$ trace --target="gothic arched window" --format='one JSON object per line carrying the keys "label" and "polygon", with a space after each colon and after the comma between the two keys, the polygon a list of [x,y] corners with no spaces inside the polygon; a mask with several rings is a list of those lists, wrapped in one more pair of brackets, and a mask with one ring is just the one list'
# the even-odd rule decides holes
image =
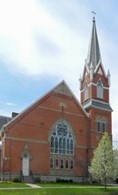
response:
{"label": "gothic arched window", "polygon": [[63,121],[57,123],[52,131],[51,135],[50,144],[50,149],[51,153],[60,154],[68,154],[72,155],[74,152],[74,145],[73,136],[69,126]]}
{"label": "gothic arched window", "polygon": [[101,80],[100,79],[97,83],[97,98],[103,99],[103,84]]}

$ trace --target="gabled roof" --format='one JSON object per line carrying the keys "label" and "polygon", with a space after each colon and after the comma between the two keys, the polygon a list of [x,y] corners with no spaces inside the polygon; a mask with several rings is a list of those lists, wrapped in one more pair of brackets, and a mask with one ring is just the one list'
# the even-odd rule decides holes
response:
{"label": "gabled roof", "polygon": [[72,92],[67,85],[65,81],[63,81],[55,87],[52,91],[62,94],[72,97],[73,96]]}
{"label": "gabled roof", "polygon": [[[105,77],[106,77],[106,74],[103,66],[102,63],[98,63],[96,66],[95,71],[94,69],[95,74],[98,70],[99,71],[99,69],[101,69]],[[98,72],[98,73],[99,73],[100,72]]]}
{"label": "gabled roof", "polygon": [[21,117],[31,110],[35,107],[36,107],[38,103],[42,101],[47,97],[53,92],[55,93],[59,93],[67,96],[73,97],[81,109],[83,113],[87,118],[88,116],[88,115],[85,110],[80,103],[69,87],[65,81],[64,80],[61,82],[52,89],[49,91],[43,96],[37,100],[24,110],[15,117],[11,119],[12,120],[5,125],[4,126],[3,128],[7,126],[13,122],[14,122]]}
{"label": "gabled roof", "polygon": [[63,81],[56,86],[56,87],[51,90],[51,91],[66,95],[72,97],[73,97],[80,107],[83,113],[88,117],[88,114],[78,100],[72,91],[64,80]]}
{"label": "gabled roof", "polygon": [[88,117],[88,114],[78,100],[72,91],[64,80],[54,88],[51,90],[51,91],[66,95],[72,97],[73,97],[80,107],[83,113]]}
{"label": "gabled roof", "polygon": [[92,67],[94,71],[96,67],[99,62],[100,60],[101,62],[101,57],[99,45],[97,33],[95,19],[95,17],[93,17],[93,21],[92,32],[89,46],[88,51],[87,61],[86,62],[89,69],[89,71],[91,67]]}

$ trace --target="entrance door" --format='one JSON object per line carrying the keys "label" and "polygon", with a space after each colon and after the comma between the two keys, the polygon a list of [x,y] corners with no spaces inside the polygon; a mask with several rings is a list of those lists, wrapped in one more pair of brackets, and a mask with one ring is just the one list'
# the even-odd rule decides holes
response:
{"label": "entrance door", "polygon": [[24,154],[22,161],[22,170],[23,176],[29,176],[29,155],[28,154]]}

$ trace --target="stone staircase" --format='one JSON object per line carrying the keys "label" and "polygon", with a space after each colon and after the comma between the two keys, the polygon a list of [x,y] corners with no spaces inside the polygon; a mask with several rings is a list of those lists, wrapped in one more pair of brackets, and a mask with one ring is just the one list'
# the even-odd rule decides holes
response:
{"label": "stone staircase", "polygon": [[29,176],[23,176],[23,180],[22,178],[23,182],[28,183],[33,183],[33,179],[31,175]]}

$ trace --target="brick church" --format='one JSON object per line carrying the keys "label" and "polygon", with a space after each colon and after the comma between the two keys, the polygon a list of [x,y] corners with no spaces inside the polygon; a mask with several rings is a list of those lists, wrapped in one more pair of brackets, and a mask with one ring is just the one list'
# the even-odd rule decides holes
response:
{"label": "brick church", "polygon": [[1,159],[0,164],[1,174],[1,179],[10,180],[14,178],[39,178],[43,181],[72,180],[77,182],[89,179],[88,168],[93,152],[104,132],[107,131],[112,138],[112,120],[111,116],[112,110],[109,100],[110,76],[109,70],[106,75],[101,59],[98,37],[97,34],[95,18],[93,16],[92,31],[87,58],[84,67],[83,74],[80,80],[80,103],[78,100],[70,89],[66,82],[64,80],[39,99],[20,113],[18,114],[13,113],[12,118],[0,116],[0,120],[1,154]]}

